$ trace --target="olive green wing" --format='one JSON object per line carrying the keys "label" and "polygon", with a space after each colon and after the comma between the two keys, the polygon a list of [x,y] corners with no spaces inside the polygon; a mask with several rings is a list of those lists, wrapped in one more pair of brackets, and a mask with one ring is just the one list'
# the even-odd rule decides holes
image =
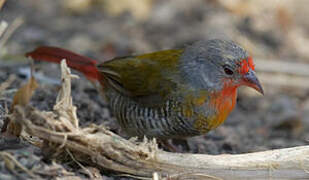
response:
{"label": "olive green wing", "polygon": [[153,53],[138,56],[134,56],[118,58],[113,59],[98,66],[99,71],[103,74],[108,84],[121,93],[131,97],[136,98],[143,97],[142,99],[149,98],[157,100],[159,102],[163,100],[168,96],[176,89],[178,84],[177,82],[179,78],[178,75],[177,65],[180,57],[184,50],[166,50]]}

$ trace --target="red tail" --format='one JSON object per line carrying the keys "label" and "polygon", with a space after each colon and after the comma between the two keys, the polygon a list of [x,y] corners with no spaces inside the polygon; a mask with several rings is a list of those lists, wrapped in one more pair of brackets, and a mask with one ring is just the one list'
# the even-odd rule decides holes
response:
{"label": "red tail", "polygon": [[98,71],[96,67],[97,62],[94,60],[84,56],[82,56],[67,50],[55,47],[42,46],[37,48],[33,51],[28,53],[26,53],[26,57],[31,57],[36,60],[52,62],[59,63],[62,61],[60,60],[66,59],[68,66],[82,73],[90,80],[97,80],[99,79],[99,75]]}

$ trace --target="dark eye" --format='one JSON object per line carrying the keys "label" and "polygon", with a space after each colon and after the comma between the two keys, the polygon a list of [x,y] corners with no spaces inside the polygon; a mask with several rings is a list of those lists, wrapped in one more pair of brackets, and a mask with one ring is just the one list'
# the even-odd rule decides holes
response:
{"label": "dark eye", "polygon": [[234,72],[232,71],[230,67],[226,66],[223,66],[224,70],[224,72],[228,75],[233,75]]}

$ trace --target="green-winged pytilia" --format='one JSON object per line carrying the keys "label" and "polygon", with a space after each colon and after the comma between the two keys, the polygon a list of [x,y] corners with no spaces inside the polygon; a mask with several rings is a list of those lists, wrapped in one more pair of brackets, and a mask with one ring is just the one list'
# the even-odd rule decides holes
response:
{"label": "green-winged pytilia", "polygon": [[94,60],[60,48],[43,46],[36,49],[32,52],[25,55],[37,60],[47,61],[59,63],[62,59],[66,59],[68,66],[83,73],[86,77],[92,81],[97,81],[101,84],[103,93],[113,113],[116,117],[120,126],[128,135],[141,137],[145,136],[150,137],[155,137],[163,140],[171,138],[182,138],[204,134],[222,124],[233,109],[236,103],[237,93],[237,88],[243,85],[251,87],[263,94],[263,90],[255,74],[255,67],[252,59],[243,48],[231,41],[226,40],[212,39],[214,40],[201,41],[197,42],[192,45],[182,49],[165,50],[141,55],[115,58],[100,64]]}

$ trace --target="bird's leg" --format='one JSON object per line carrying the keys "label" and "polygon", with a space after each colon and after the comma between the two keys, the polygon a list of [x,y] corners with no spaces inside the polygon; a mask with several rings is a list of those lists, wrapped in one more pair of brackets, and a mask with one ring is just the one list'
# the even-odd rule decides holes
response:
{"label": "bird's leg", "polygon": [[173,143],[168,142],[170,141],[166,139],[162,140],[164,139],[159,139],[158,142],[161,147],[162,148],[171,152],[180,152],[180,149],[172,144]]}

